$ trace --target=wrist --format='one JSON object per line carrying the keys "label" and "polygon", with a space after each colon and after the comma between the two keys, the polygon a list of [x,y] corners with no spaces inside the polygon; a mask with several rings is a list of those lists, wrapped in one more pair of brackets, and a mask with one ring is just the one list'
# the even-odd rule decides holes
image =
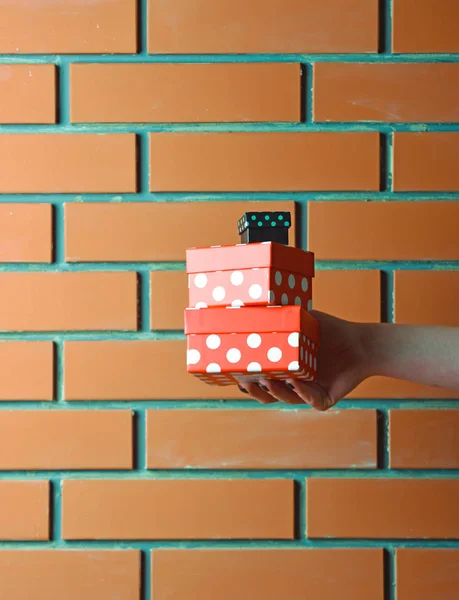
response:
{"label": "wrist", "polygon": [[381,375],[383,375],[385,370],[384,366],[386,359],[384,355],[385,351],[384,333],[388,326],[387,324],[376,323],[378,324],[370,323],[372,324],[358,324],[360,343],[362,350],[362,367],[364,378]]}

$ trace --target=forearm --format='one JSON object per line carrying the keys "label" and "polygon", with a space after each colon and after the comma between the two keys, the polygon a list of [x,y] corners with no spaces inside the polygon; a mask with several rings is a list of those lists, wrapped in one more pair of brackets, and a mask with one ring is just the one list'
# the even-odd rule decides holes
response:
{"label": "forearm", "polygon": [[392,377],[429,385],[459,390],[459,328],[382,324],[361,325],[363,345],[365,357],[367,376],[375,375]]}

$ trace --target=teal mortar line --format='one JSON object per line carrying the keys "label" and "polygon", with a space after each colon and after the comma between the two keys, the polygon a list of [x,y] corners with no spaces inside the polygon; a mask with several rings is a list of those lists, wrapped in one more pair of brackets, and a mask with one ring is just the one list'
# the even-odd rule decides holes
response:
{"label": "teal mortar line", "polygon": [[50,536],[51,540],[58,541],[62,539],[62,500],[61,479],[54,474],[50,474],[51,486],[50,494],[51,494],[50,504],[51,508],[50,531]]}
{"label": "teal mortar line", "polygon": [[231,54],[169,55],[154,55],[138,53],[140,54],[109,55],[91,54],[80,55],[30,54],[1,54],[0,63],[21,64],[37,64],[50,63],[58,65],[69,63],[208,63],[229,63],[286,62],[303,63],[326,62],[401,63],[444,63],[459,62],[459,53],[430,53],[408,54],[373,53],[361,54],[357,53],[343,54],[309,54],[305,53],[289,54]]}

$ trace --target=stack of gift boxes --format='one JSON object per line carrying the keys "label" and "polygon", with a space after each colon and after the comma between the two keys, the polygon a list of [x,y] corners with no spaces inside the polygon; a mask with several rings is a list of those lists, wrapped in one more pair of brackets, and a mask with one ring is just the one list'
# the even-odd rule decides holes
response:
{"label": "stack of gift boxes", "polygon": [[210,385],[229,385],[264,379],[286,380],[293,379],[312,381],[316,379],[319,332],[318,322],[309,314],[312,304],[312,279],[314,275],[314,254],[288,245],[288,232],[291,225],[291,215],[287,212],[248,212],[237,222],[242,243],[230,246],[217,246],[188,249],[186,255],[189,295],[189,308],[185,309],[185,331],[187,338],[187,370]]}

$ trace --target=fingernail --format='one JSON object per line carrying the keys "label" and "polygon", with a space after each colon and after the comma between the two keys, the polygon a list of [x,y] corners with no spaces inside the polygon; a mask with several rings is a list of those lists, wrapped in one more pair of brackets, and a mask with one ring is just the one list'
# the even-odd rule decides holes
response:
{"label": "fingernail", "polygon": [[260,388],[261,389],[266,392],[269,392],[269,388],[261,383],[258,383],[258,384]]}
{"label": "fingernail", "polygon": [[295,386],[292,384],[288,382],[286,382],[286,386],[293,390],[295,390]]}
{"label": "fingernail", "polygon": [[243,393],[248,394],[248,391],[240,385],[238,385],[239,390]]}

